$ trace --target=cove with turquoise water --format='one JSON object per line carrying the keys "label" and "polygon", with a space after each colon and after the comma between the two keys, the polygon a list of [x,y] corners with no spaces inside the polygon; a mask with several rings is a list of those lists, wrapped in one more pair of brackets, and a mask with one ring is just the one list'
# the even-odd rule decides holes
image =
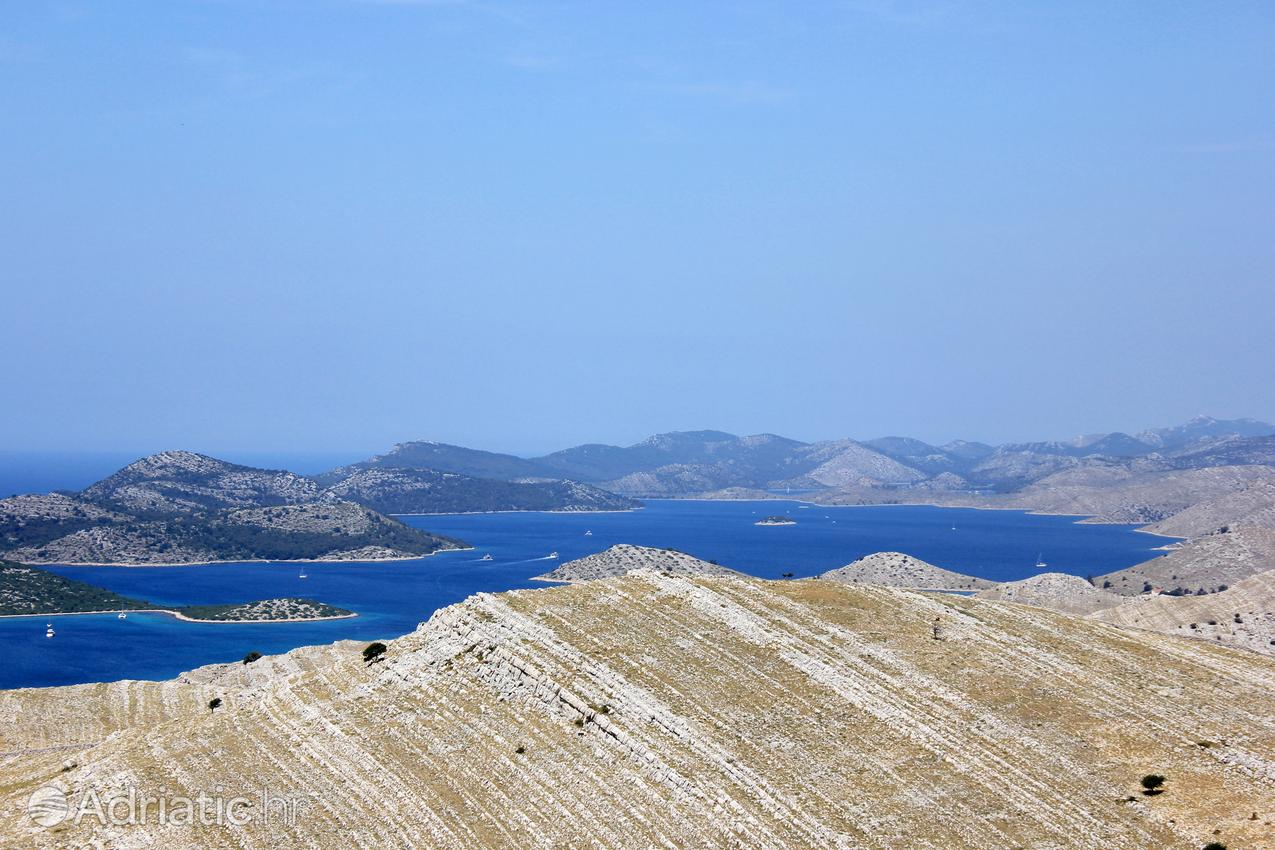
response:
{"label": "cove with turquoise water", "polygon": [[[1133,526],[1077,524],[1075,517],[1041,516],[1018,512],[908,506],[822,507],[781,500],[748,502],[651,500],[639,511],[595,514],[505,513],[401,517],[409,525],[466,540],[477,548],[406,561],[313,563],[302,568],[296,563],[235,563],[181,567],[50,567],[56,573],[164,605],[219,604],[289,596],[307,597],[358,612],[357,618],[314,623],[206,624],[182,622],[161,614],[38,616],[0,619],[0,688],[59,685],[122,679],[166,679],[201,665],[238,660],[251,651],[268,654],[344,639],[369,640],[396,637],[412,630],[436,610],[479,592],[546,586],[530,579],[562,563],[621,543],[674,548],[762,578],[812,576],[877,551],[897,550],[952,570],[994,580],[1016,580],[1036,574],[1038,555],[1049,564],[1045,569],[1085,576],[1112,572],[1156,556],[1169,539],[1135,531]],[[793,517],[796,525],[759,527],[752,523],[773,513]],[[53,623],[57,636],[45,638],[45,622]],[[554,550],[561,560],[545,559]]]}

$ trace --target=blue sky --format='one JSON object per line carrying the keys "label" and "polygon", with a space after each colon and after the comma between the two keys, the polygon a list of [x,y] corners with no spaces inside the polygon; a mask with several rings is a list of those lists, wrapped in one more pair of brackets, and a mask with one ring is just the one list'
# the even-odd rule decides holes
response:
{"label": "blue sky", "polygon": [[7,367],[0,441],[6,449],[273,451],[371,450],[416,437],[531,453],[585,441],[630,442],[656,431],[709,427],[807,438],[893,434],[1002,441],[1163,424],[1200,414],[1275,418],[1275,239],[1271,239],[1275,192],[1275,5],[1268,3],[986,3],[982,2],[586,3],[167,0],[123,3],[6,3],[0,11],[0,268]]}

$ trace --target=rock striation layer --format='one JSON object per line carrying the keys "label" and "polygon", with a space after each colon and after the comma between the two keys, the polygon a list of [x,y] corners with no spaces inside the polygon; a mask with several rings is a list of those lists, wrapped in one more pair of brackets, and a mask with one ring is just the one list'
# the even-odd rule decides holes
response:
{"label": "rock striation layer", "polygon": [[[550,850],[554,848],[723,848],[972,850],[990,847],[1196,849],[1213,840],[1238,848],[1268,846],[1275,809],[1275,659],[990,601],[817,581],[781,582],[682,576],[644,570],[606,581],[472,598],[440,611],[369,666],[349,643],[197,671],[170,682],[133,682],[0,692],[0,840],[5,846],[423,848]],[[243,826],[64,823],[51,832],[25,814],[32,793],[52,784],[74,805],[90,791],[107,801],[129,793],[193,796],[200,789],[307,801],[291,821],[250,806]],[[1137,781],[1148,772],[1167,776],[1166,793],[1143,797]]]}

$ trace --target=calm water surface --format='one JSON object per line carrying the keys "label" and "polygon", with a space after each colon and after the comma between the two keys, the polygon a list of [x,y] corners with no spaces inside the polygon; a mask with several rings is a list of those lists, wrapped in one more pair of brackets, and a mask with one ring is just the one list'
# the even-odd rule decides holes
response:
{"label": "calm water surface", "polygon": [[[826,508],[788,501],[712,502],[652,500],[640,511],[609,514],[508,513],[403,517],[410,525],[470,541],[477,551],[450,552],[407,562],[306,564],[306,580],[295,563],[254,563],[162,568],[54,567],[54,572],[156,603],[174,605],[228,603],[283,596],[305,596],[358,612],[358,618],[330,622],[256,625],[183,623],[160,614],[86,615],[0,619],[0,688],[56,685],[128,678],[163,679],[207,663],[238,660],[251,651],[270,653],[347,638],[362,640],[392,637],[408,632],[435,610],[478,592],[544,586],[529,579],[556,566],[544,557],[554,550],[566,561],[622,543],[676,548],[756,576],[776,579],[788,571],[799,577],[817,574],[878,550],[899,550],[953,570],[995,580],[1012,580],[1034,575],[1039,554],[1052,570],[1084,575],[1105,573],[1153,557],[1168,539],[1135,532],[1132,526],[1080,525],[1066,517],[1034,516],[1019,512],[904,506]],[[780,512],[799,521],[796,526],[756,527],[756,519]],[[44,637],[45,622],[54,624],[56,637]]]}

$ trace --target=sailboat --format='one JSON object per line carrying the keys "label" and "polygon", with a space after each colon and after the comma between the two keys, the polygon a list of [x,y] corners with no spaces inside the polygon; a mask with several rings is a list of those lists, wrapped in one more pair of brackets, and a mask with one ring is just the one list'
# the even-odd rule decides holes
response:
{"label": "sailboat", "polygon": [[125,612],[121,612],[117,615],[117,619],[118,619],[122,620],[127,619],[127,615]]}
{"label": "sailboat", "polygon": [[300,579],[304,579],[308,578],[308,576],[303,567],[301,571],[299,574],[298,578]]}
{"label": "sailboat", "polygon": [[1043,561],[1043,553],[1039,553],[1037,561],[1035,566],[1038,568],[1044,568],[1048,566],[1046,562]]}
{"label": "sailboat", "polygon": [[493,556],[489,553],[487,553],[477,560],[481,561],[493,561]]}
{"label": "sailboat", "polygon": [[51,623],[47,623],[46,626],[46,638],[52,638],[55,633]]}

